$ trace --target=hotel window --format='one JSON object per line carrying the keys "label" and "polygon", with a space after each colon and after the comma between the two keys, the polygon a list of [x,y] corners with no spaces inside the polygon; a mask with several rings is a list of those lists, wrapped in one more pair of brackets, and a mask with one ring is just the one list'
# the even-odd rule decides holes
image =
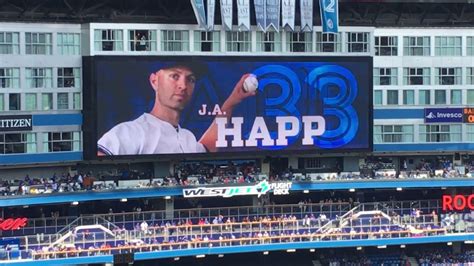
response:
{"label": "hotel window", "polygon": [[97,51],[123,51],[123,32],[122,30],[114,29],[116,30],[109,29],[99,30],[101,29],[98,29],[94,30],[94,50]]}
{"label": "hotel window", "polygon": [[430,56],[430,37],[405,37],[403,38],[404,42],[404,55],[407,56]]}
{"label": "hotel window", "polygon": [[0,154],[28,153],[36,153],[36,133],[6,133],[4,134],[0,134]]}
{"label": "hotel window", "polygon": [[419,90],[419,105],[430,105],[431,103],[431,97],[430,90]]}
{"label": "hotel window", "polygon": [[397,48],[398,40],[397,36],[376,36],[375,39],[375,55],[378,56],[397,56],[398,53]]}
{"label": "hotel window", "polygon": [[474,142],[474,124],[466,124],[467,137],[467,141],[470,142]]}
{"label": "hotel window", "polygon": [[67,93],[58,93],[57,96],[57,109],[60,110],[65,110],[69,109],[69,94]]}
{"label": "hotel window", "polygon": [[21,98],[20,93],[10,93],[8,99],[9,97],[9,110],[12,111],[17,111],[21,110]]}
{"label": "hotel window", "polygon": [[454,105],[461,105],[462,103],[462,90],[456,89],[454,89],[450,91],[450,103]]}
{"label": "hotel window", "polygon": [[460,85],[462,82],[462,72],[460,67],[455,67],[457,68],[436,68],[435,73],[436,73],[435,80],[435,84],[438,85]]}
{"label": "hotel window", "polygon": [[26,50],[26,54],[37,54],[48,55],[52,54],[52,34],[50,33],[36,33],[26,32],[25,35]]}
{"label": "hotel window", "polygon": [[375,125],[374,128],[374,143],[408,143],[414,141],[414,127],[411,125]]}
{"label": "hotel window", "polygon": [[470,105],[474,104],[474,90],[467,90],[467,104]]}
{"label": "hotel window", "polygon": [[52,110],[53,108],[53,94],[51,93],[43,93],[41,94],[42,98],[42,110]]}
{"label": "hotel window", "polygon": [[25,110],[30,111],[38,110],[37,109],[37,94],[35,93],[26,93],[25,96]]}
{"label": "hotel window", "polygon": [[27,88],[51,88],[52,86],[52,69],[50,68],[26,68],[26,76]]}
{"label": "hotel window", "polygon": [[287,52],[312,52],[312,33],[310,32],[287,32]]}
{"label": "hotel window", "polygon": [[352,52],[368,52],[369,50],[369,33],[367,32],[348,32],[347,35],[347,51],[351,53]]}
{"label": "hotel window", "polygon": [[0,88],[19,88],[20,86],[20,69],[18,68],[0,68]]}
{"label": "hotel window", "polygon": [[189,51],[189,31],[185,30],[162,30],[161,33],[161,50],[164,51]]}
{"label": "hotel window", "polygon": [[341,52],[341,36],[340,34],[336,34],[326,33],[317,32],[316,35],[316,52]]}
{"label": "hotel window", "polygon": [[438,36],[436,37],[435,38],[435,55],[438,56],[461,56],[462,52],[462,50],[461,37],[458,37]]}
{"label": "hotel window", "polygon": [[468,67],[467,70],[466,83],[469,85],[474,85],[474,68],[472,67]]}
{"label": "hotel window", "polygon": [[374,85],[397,85],[398,76],[397,75],[398,73],[397,68],[374,68]]}
{"label": "hotel window", "polygon": [[0,32],[0,54],[19,54],[20,49],[19,48],[19,33],[17,32]]}
{"label": "hotel window", "polygon": [[155,30],[129,30],[129,50],[132,51],[156,51],[157,49],[157,35]]}
{"label": "hotel window", "polygon": [[196,51],[207,52],[216,52],[220,51],[220,32],[218,31],[207,32],[205,31],[194,31],[194,50]]}
{"label": "hotel window", "polygon": [[281,52],[281,35],[277,32],[258,32],[256,33],[257,41],[257,51],[260,52]]}
{"label": "hotel window", "polygon": [[387,105],[398,105],[399,102],[398,97],[398,90],[387,90]]}
{"label": "hotel window", "polygon": [[447,103],[446,90],[435,90],[435,104],[445,104]]}
{"label": "hotel window", "polygon": [[473,36],[469,36],[468,38],[467,36],[466,45],[467,51],[466,51],[468,56],[474,56],[474,38]]}
{"label": "hotel window", "polygon": [[415,94],[414,90],[403,90],[403,105],[414,105],[415,103]]}
{"label": "hotel window", "polygon": [[74,93],[73,96],[73,106],[74,110],[80,110],[82,108],[81,103],[82,102],[81,97],[81,93]]}
{"label": "hotel window", "polygon": [[382,90],[374,90],[374,105],[382,105],[383,103],[383,95]]}
{"label": "hotel window", "polygon": [[5,111],[4,96],[4,94],[0,94],[0,111]]}
{"label": "hotel window", "polygon": [[404,85],[430,85],[430,68],[405,68],[403,69],[404,73]]}
{"label": "hotel window", "polygon": [[80,68],[58,68],[57,75],[57,84],[58,88],[80,88]]}
{"label": "hotel window", "polygon": [[250,52],[251,50],[251,37],[250,32],[226,32],[226,51],[231,52]]}
{"label": "hotel window", "polygon": [[49,152],[77,151],[81,150],[80,149],[81,137],[80,132],[50,132],[43,135],[44,139],[43,140],[43,150]]}
{"label": "hotel window", "polygon": [[58,53],[61,55],[80,55],[80,34],[78,33],[58,33],[57,36],[57,41]]}
{"label": "hotel window", "polygon": [[461,142],[461,125],[420,125],[420,141],[423,142]]}

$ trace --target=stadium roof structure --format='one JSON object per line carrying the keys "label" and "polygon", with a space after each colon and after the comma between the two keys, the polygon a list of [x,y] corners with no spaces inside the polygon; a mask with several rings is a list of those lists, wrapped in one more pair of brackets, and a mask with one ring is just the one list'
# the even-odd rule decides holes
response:
{"label": "stadium roof structure", "polygon": [[[88,23],[94,22],[123,23],[151,23],[174,24],[197,24],[192,7],[189,0],[55,0],[0,0],[0,21],[9,22]],[[403,0],[339,0],[340,25],[345,26],[407,27],[465,27],[474,25],[474,0],[417,0],[413,1]],[[315,0],[314,15],[314,25],[320,25],[319,6]],[[220,24],[220,12],[219,1],[216,1],[216,24]],[[296,25],[299,25],[299,17],[297,8]],[[252,11],[252,25],[255,25],[255,18]],[[234,3],[234,14],[237,14],[237,8]],[[237,16],[234,16],[234,25],[236,25]],[[250,0],[251,6],[253,6],[253,0]]]}

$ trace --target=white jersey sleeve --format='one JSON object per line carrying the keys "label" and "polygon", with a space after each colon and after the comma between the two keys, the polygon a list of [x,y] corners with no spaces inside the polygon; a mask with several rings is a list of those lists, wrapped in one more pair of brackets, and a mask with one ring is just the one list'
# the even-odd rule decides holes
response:
{"label": "white jersey sleeve", "polygon": [[117,125],[107,132],[99,139],[98,144],[98,149],[103,152],[107,155],[128,155],[139,154],[141,139],[142,141],[144,137],[144,133],[142,128],[132,121],[128,122],[125,122]]}

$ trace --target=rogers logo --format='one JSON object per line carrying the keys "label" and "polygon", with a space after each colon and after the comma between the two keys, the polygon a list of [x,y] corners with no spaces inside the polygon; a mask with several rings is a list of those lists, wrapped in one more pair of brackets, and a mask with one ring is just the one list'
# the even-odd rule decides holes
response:
{"label": "rogers logo", "polygon": [[9,230],[17,230],[21,228],[26,226],[28,218],[20,218],[12,219],[14,218],[9,218],[4,220],[2,219],[0,219],[0,230],[4,231]]}
{"label": "rogers logo", "polygon": [[466,209],[473,210],[474,210],[474,194],[472,194],[467,196],[465,195],[454,195],[456,196],[444,195],[442,197],[442,210],[445,211],[461,211]]}

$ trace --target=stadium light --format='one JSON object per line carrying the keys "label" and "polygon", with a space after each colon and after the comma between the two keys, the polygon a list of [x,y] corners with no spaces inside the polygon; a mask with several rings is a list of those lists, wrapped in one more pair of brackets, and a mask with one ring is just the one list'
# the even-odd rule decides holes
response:
{"label": "stadium light", "polygon": [[384,249],[388,247],[385,245],[380,245],[382,246],[377,246],[378,249]]}
{"label": "stadium light", "polygon": [[123,198],[119,201],[123,202],[127,202],[129,200],[127,198]]}
{"label": "stadium light", "polygon": [[362,250],[362,247],[360,246],[355,249],[357,250]]}
{"label": "stadium light", "polygon": [[454,243],[451,242],[447,242],[447,245],[450,246]]}
{"label": "stadium light", "polygon": [[463,243],[468,244],[474,244],[474,241],[470,240],[467,240]]}
{"label": "stadium light", "polygon": [[24,205],[23,208],[29,208],[29,205]]}
{"label": "stadium light", "polygon": [[79,204],[79,202],[78,201],[74,201],[70,204],[75,206]]}
{"label": "stadium light", "polygon": [[264,250],[263,255],[268,255],[269,253],[269,251],[265,251]]}
{"label": "stadium light", "polygon": [[175,256],[174,261],[179,261],[180,259],[180,257],[176,257]]}
{"label": "stadium light", "polygon": [[171,196],[165,196],[164,199],[166,200],[170,200],[171,198]]}
{"label": "stadium light", "polygon": [[349,192],[355,192],[355,190],[356,189],[353,188],[349,189]]}
{"label": "stadium light", "polygon": [[287,249],[287,252],[290,253],[296,252],[296,249]]}
{"label": "stadium light", "polygon": [[205,255],[203,254],[199,255],[196,255],[196,258],[205,258]]}
{"label": "stadium light", "polygon": [[219,253],[218,258],[223,258],[224,256],[224,254],[220,254]]}
{"label": "stadium light", "polygon": [[309,190],[304,190],[303,193],[308,194],[309,192]]}
{"label": "stadium light", "polygon": [[315,252],[315,249],[311,249],[308,251],[312,252]]}
{"label": "stadium light", "polygon": [[400,187],[398,187],[397,186],[396,191],[402,191],[404,189]]}
{"label": "stadium light", "polygon": [[402,245],[404,244],[400,245],[400,248],[406,248],[406,245]]}

